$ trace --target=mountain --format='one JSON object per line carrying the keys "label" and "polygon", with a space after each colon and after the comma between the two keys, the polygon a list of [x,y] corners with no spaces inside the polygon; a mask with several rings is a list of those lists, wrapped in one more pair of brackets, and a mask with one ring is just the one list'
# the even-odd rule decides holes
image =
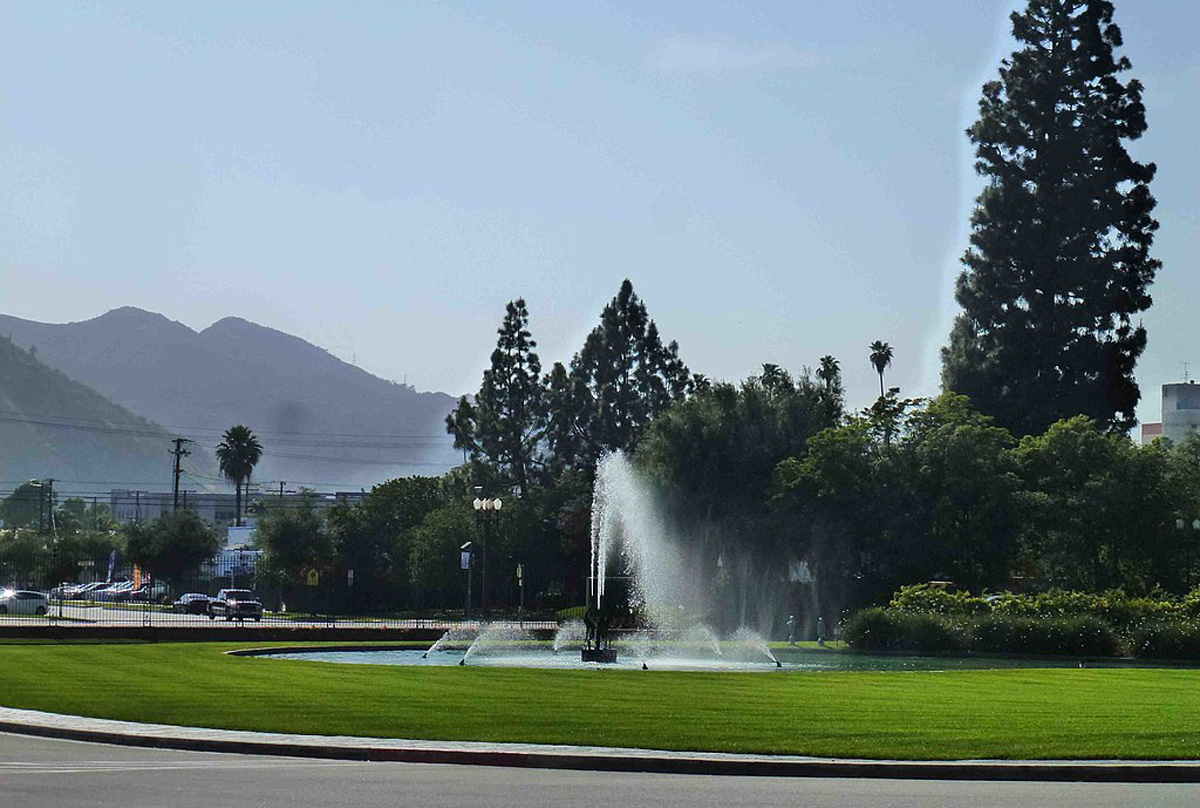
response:
{"label": "mountain", "polygon": [[[29,478],[57,478],[56,490],[65,497],[73,493],[105,493],[109,487],[138,487],[151,490],[168,490],[171,482],[170,434],[161,427],[142,418],[42,362],[4,337],[0,337],[0,481],[4,495]],[[200,457],[193,467],[199,474],[214,474],[214,464]]]}
{"label": "mountain", "polygon": [[255,473],[256,481],[280,481],[322,489],[364,487],[397,475],[442,473],[458,460],[442,422],[457,400],[447,394],[418,392],[412,387],[380,379],[297,337],[235,317],[222,319],[200,332],[155,313],[125,306],[90,320],[64,324],[40,323],[0,314],[0,335],[9,335],[15,344],[35,349],[39,359],[124,406],[167,426],[174,433],[197,440],[196,453],[210,456],[223,430],[241,422],[257,432],[264,446],[264,456]]}

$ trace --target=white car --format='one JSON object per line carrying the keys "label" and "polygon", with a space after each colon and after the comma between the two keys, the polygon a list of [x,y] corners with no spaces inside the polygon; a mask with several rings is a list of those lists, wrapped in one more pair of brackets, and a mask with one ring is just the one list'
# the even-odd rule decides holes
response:
{"label": "white car", "polygon": [[2,590],[0,594],[0,615],[9,614],[45,615],[48,610],[48,599],[46,595],[40,592],[17,590]]}

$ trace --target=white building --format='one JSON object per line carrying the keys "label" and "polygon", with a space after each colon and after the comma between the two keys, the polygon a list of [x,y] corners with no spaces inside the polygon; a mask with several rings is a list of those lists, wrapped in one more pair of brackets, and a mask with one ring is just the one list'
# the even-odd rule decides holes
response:
{"label": "white building", "polygon": [[1200,430],[1200,387],[1194,380],[1183,383],[1165,384],[1162,388],[1162,435],[1175,442],[1180,442],[1188,436]]}

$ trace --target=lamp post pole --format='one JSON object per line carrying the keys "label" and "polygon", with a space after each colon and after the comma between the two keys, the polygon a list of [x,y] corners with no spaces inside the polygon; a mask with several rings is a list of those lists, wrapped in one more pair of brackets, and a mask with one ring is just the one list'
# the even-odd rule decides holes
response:
{"label": "lamp post pole", "polygon": [[472,542],[469,541],[461,545],[460,565],[467,571],[465,598],[464,619],[470,620],[472,585],[472,575],[473,559]]}
{"label": "lamp post pole", "polygon": [[488,579],[487,575],[488,535],[503,505],[502,501],[498,498],[480,497],[482,486],[475,486],[476,496],[472,503],[476,515],[477,525],[480,529],[480,538],[482,543],[481,586],[481,609],[486,615],[488,608]]}
{"label": "lamp post pole", "polygon": [[524,597],[525,587],[523,563],[518,562],[516,569],[516,573],[519,589],[519,623],[523,629],[524,607]]}

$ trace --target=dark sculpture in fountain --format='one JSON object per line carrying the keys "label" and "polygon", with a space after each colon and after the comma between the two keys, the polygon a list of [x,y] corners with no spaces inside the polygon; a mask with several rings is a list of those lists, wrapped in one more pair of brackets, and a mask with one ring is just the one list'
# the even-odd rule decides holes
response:
{"label": "dark sculpture in fountain", "polygon": [[585,631],[585,639],[580,658],[584,662],[615,663],[617,660],[617,650],[611,646],[611,639],[609,627],[610,623],[608,612],[589,605],[584,617]]}

